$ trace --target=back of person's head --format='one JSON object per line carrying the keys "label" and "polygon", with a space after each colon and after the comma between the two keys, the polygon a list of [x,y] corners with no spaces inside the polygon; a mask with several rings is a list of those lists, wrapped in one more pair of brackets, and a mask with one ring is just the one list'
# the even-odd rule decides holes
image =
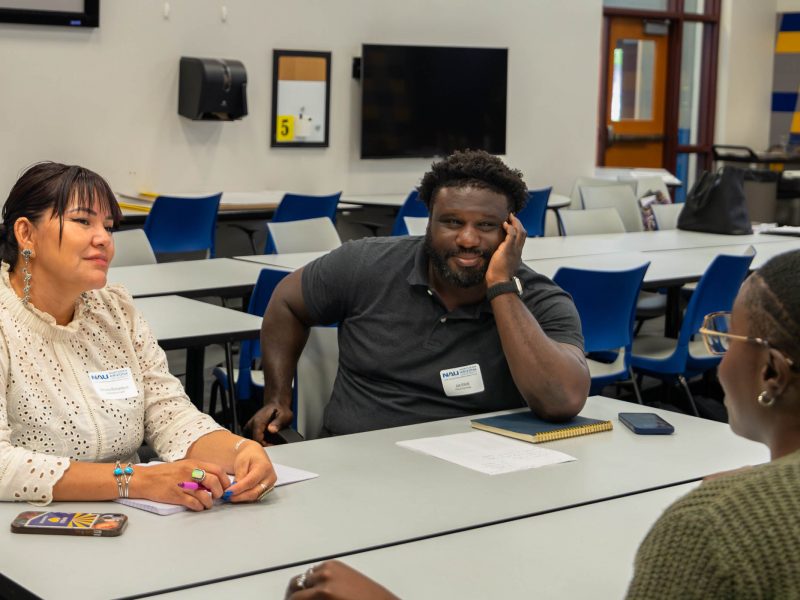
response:
{"label": "back of person's head", "polygon": [[767,340],[774,347],[791,359],[796,367],[800,368],[800,249],[778,255],[767,262],[753,275],[745,299],[750,315],[750,334]]}
{"label": "back of person's head", "polygon": [[505,196],[508,200],[509,210],[517,214],[528,201],[527,187],[519,170],[509,168],[502,160],[484,151],[465,150],[455,152],[445,159],[433,164],[430,170],[423,176],[419,188],[419,196],[431,213],[433,200],[440,188],[451,187],[459,188],[470,187],[486,189]]}
{"label": "back of person's head", "polygon": [[13,227],[19,218],[26,218],[34,223],[43,218],[58,218],[60,222],[60,232],[63,227],[64,212],[76,202],[81,207],[92,207],[96,201],[101,210],[109,213],[116,227],[121,219],[122,215],[115,197],[107,182],[96,173],[83,167],[66,165],[54,162],[40,162],[28,168],[13,186],[3,207],[0,228],[0,258],[13,269],[18,259],[20,251]]}

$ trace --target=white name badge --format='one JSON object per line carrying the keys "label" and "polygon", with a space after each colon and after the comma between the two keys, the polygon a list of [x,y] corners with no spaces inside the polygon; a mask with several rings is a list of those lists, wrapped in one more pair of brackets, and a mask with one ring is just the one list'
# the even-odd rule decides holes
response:
{"label": "white name badge", "polygon": [[485,391],[480,367],[478,363],[470,365],[442,370],[440,372],[440,376],[445,394],[450,397],[474,394]]}
{"label": "white name badge", "polygon": [[97,394],[104,400],[119,400],[134,397],[138,395],[138,391],[134,383],[132,373],[130,368],[123,368],[113,370],[88,373],[90,381]]}

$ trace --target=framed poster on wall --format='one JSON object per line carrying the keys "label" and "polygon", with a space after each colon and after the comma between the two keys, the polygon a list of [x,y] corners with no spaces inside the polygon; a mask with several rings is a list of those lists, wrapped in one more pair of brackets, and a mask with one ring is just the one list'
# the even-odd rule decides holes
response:
{"label": "framed poster on wall", "polygon": [[272,129],[271,140],[271,147],[328,147],[331,52],[321,52],[285,50],[274,50],[273,59]]}

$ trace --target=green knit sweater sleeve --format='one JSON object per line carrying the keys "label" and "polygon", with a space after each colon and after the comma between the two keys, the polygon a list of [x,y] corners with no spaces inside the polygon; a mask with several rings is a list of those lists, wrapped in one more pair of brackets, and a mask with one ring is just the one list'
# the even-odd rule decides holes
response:
{"label": "green knit sweater sleeve", "polygon": [[627,593],[627,598],[654,600],[662,599],[725,598],[731,596],[733,585],[728,562],[720,546],[722,526],[712,504],[707,503],[705,491],[702,486],[669,507],[651,529],[637,552],[634,576]]}

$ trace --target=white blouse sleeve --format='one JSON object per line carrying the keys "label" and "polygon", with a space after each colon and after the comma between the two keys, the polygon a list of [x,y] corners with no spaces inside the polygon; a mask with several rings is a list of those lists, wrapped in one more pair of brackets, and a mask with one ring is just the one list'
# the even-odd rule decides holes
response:
{"label": "white blouse sleeve", "polygon": [[163,461],[170,462],[184,458],[190,446],[199,438],[211,432],[224,429],[209,416],[202,413],[191,403],[179,380],[168,371],[166,355],[159,346],[149,326],[133,304],[132,299],[125,292],[121,291],[122,303],[129,312],[132,325],[133,346],[137,357],[143,380],[145,411],[145,439]]}
{"label": "white blouse sleeve", "polygon": [[12,443],[12,431],[9,421],[6,394],[10,361],[9,351],[4,337],[0,332],[0,501],[27,501],[36,505],[44,506],[52,502],[53,487],[69,467],[70,458],[28,450]]}

